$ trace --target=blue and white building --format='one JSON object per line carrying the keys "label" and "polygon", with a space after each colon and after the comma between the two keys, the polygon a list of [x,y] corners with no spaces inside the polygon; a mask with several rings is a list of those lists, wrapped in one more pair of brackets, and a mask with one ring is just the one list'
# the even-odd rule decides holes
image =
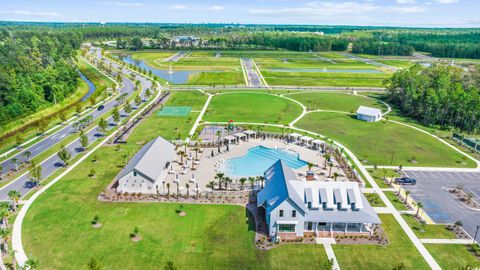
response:
{"label": "blue and white building", "polygon": [[380,109],[363,106],[360,106],[357,110],[357,119],[362,120],[368,122],[376,122],[382,119],[382,114]]}
{"label": "blue and white building", "polygon": [[283,161],[279,160],[264,173],[266,187],[257,194],[257,204],[260,213],[264,213],[269,235],[275,241],[287,239],[293,239],[306,236],[325,237],[333,237],[337,235],[370,235],[376,225],[381,223],[379,218],[360,190],[357,182],[310,181],[299,179],[294,171],[286,165]]}

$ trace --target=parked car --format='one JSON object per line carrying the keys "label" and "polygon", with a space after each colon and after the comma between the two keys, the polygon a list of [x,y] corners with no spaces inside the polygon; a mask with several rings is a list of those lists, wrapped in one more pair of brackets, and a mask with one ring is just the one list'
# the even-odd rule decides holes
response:
{"label": "parked car", "polygon": [[407,177],[403,177],[401,178],[397,178],[395,179],[395,183],[402,185],[415,185],[416,183],[416,179]]}
{"label": "parked car", "polygon": [[100,105],[97,110],[100,111],[104,109],[104,105]]}

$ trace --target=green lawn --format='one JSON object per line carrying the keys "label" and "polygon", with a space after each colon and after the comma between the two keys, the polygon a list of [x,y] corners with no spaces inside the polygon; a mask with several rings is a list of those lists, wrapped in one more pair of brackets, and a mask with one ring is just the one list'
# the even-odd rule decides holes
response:
{"label": "green lawn", "polygon": [[283,98],[273,95],[258,93],[237,93],[225,93],[213,97],[204,118],[205,121],[222,122],[226,122],[230,120],[237,122],[252,122],[261,123],[282,124],[286,124],[293,120],[301,114],[301,108],[298,104]]}
{"label": "green lawn", "polygon": [[202,72],[190,75],[188,82],[188,84],[195,85],[245,85],[245,81],[244,76],[242,71],[220,71],[216,72]]}
{"label": "green lawn", "polygon": [[313,86],[333,86],[356,87],[383,87],[383,81],[390,75],[386,74],[358,73],[337,73],[315,72],[286,72],[270,71],[265,69],[261,71],[264,78],[269,85],[274,85]]}
{"label": "green lawn", "polygon": [[341,111],[348,112],[355,112],[360,105],[374,107],[382,109],[382,111],[386,111],[386,106],[382,103],[376,100],[359,95],[355,95],[343,93],[321,92],[309,92],[305,93],[297,93],[286,95],[300,102],[306,106],[310,109],[331,110]]}
{"label": "green lawn", "polygon": [[[368,172],[380,188],[391,188],[384,180],[384,174],[383,169],[367,169]],[[388,178],[401,176],[398,173],[391,169],[387,169],[387,176]]]}
{"label": "green lawn", "polygon": [[331,138],[340,142],[353,151],[360,160],[369,165],[385,165],[456,167],[474,167],[475,163],[436,139],[428,135],[410,128],[394,123],[385,121],[381,121],[374,123],[369,123],[356,119],[355,116],[336,113],[323,113],[310,113],[300,120],[296,125],[301,128],[313,131]]}
{"label": "green lawn", "polygon": [[395,192],[391,191],[385,191],[384,193],[386,196],[397,210],[408,210],[407,208],[401,199],[398,198],[395,194]]}
{"label": "green lawn", "polygon": [[414,216],[406,214],[402,216],[409,225],[417,236],[417,237],[421,238],[448,239],[454,239],[456,238],[455,234],[451,231],[447,230],[445,225],[439,224],[426,224],[422,226],[421,223],[416,220]]}
{"label": "green lawn", "polygon": [[207,95],[199,91],[195,90],[191,91],[171,91],[171,93],[169,97],[168,98],[168,106],[175,106],[184,107],[189,106],[187,107],[192,107],[192,110],[201,110],[203,107],[207,99]]}
{"label": "green lawn", "polygon": [[[245,269],[290,269],[292,264],[301,265],[307,269],[324,269],[327,258],[322,245],[295,245],[281,246],[267,252],[258,251],[254,246],[254,235],[244,207],[224,205],[182,205],[187,216],[181,217],[174,211],[180,208],[179,204],[151,203],[105,203],[97,200],[97,196],[118,173],[125,153],[131,155],[140,149],[141,145],[155,136],[161,135],[171,139],[175,134],[173,127],[183,126],[179,131],[184,137],[193,123],[187,124],[187,118],[158,118],[155,113],[141,124],[118,152],[115,147],[103,146],[95,154],[100,160],[93,164],[91,156],[37,199],[30,209],[23,224],[22,235],[27,255],[38,260],[42,269],[84,269],[89,259],[93,257],[106,269],[154,269],[163,268],[167,261],[172,261],[178,269],[234,269],[241,265]],[[130,241],[129,236],[135,226],[138,226],[142,240],[136,243]],[[89,223],[96,214],[103,225],[100,229],[93,229]],[[89,178],[87,175],[93,167],[97,172],[96,178]],[[174,105],[181,96],[170,99]],[[183,91],[174,93],[182,96]]]}
{"label": "green lawn", "polygon": [[377,62],[392,66],[400,68],[408,68],[416,64],[413,62],[409,62],[411,61],[407,59],[405,60],[376,60]]}
{"label": "green lawn", "polygon": [[[348,69],[346,70],[357,69],[374,70],[377,68],[374,66],[360,61],[348,59],[334,59],[334,63],[322,59],[308,58],[287,58],[289,59],[281,58],[256,58],[255,61],[259,67],[263,70],[282,68],[312,68],[321,69],[325,68],[330,69]],[[315,57],[314,55],[309,57]]]}
{"label": "green lawn", "polygon": [[[478,269],[480,266],[480,260],[468,251],[468,247],[463,245],[453,244],[425,244],[425,246],[439,264],[443,269]],[[466,267],[469,266],[469,268]]]}
{"label": "green lawn", "polygon": [[384,207],[386,206],[384,202],[381,200],[380,196],[376,193],[364,193],[365,196],[372,207]]}
{"label": "green lawn", "polygon": [[387,269],[391,269],[403,263],[406,269],[430,269],[423,258],[392,215],[384,214],[380,214],[382,225],[386,233],[389,240],[389,244],[384,246],[378,245],[332,245],[341,269]]}

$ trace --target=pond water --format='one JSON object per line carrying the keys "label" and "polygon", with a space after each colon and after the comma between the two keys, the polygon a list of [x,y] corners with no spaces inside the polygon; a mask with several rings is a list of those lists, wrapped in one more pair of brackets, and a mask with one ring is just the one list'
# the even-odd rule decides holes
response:
{"label": "pond water", "polygon": [[82,102],[86,100],[95,92],[96,88],[95,86],[83,73],[79,72],[81,79],[87,83],[89,88],[88,92],[84,95],[81,99]]}
{"label": "pond water", "polygon": [[316,68],[273,68],[268,70],[278,72],[303,72],[308,73],[310,72],[315,73],[319,72],[330,73],[370,73],[379,74],[384,73],[378,70],[372,69],[336,69]]}
{"label": "pond water", "polygon": [[143,60],[135,60],[129,56],[125,56],[121,60],[128,64],[133,64],[141,68],[152,72],[153,74],[174,84],[183,84],[187,83],[190,75],[199,73],[204,71],[198,70],[180,70],[182,71],[176,70],[171,70],[173,71],[167,70],[159,69],[148,66]]}

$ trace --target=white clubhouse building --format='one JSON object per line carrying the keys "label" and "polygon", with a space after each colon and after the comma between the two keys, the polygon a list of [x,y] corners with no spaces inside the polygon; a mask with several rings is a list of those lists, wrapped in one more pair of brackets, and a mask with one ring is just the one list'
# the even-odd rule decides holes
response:
{"label": "white clubhouse building", "polygon": [[357,119],[362,120],[368,122],[376,122],[382,119],[382,114],[380,109],[363,106],[360,106],[357,110]]}
{"label": "white clubhouse building", "polygon": [[144,145],[128,163],[124,169],[119,174],[117,183],[114,187],[118,193],[132,193],[155,194],[168,173],[168,168],[176,156],[175,146],[173,144],[161,137],[158,137]]}
{"label": "white clubhouse building", "polygon": [[294,239],[302,236],[333,237],[337,235],[370,235],[375,225],[382,222],[361,192],[357,183],[353,182],[310,181],[298,179],[296,173],[283,162],[279,160],[264,173],[266,187],[257,194],[257,204],[260,213],[264,212],[269,235],[274,240]]}

